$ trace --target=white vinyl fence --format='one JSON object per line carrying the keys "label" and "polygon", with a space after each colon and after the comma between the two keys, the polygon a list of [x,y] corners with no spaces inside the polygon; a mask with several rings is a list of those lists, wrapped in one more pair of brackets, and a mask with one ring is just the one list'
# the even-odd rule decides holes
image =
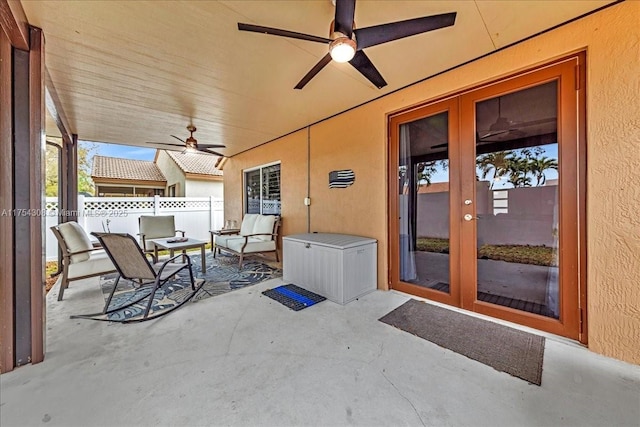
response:
{"label": "white vinyl fence", "polygon": [[[127,233],[137,237],[139,231],[138,218],[142,215],[171,215],[175,216],[176,229],[186,231],[186,236],[208,241],[210,237],[209,231],[222,228],[224,224],[223,210],[224,206],[222,199],[211,197],[133,197],[123,198],[101,197],[90,197],[78,196],[78,222],[87,233],[105,231]],[[46,197],[46,257],[48,261],[57,259],[58,249],[57,241],[49,228],[59,223],[59,217],[68,213],[58,211],[58,198]]]}

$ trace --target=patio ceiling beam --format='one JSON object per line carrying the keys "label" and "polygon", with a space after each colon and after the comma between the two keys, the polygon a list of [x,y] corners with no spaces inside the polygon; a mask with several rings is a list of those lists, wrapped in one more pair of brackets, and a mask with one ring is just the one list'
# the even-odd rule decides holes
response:
{"label": "patio ceiling beam", "polygon": [[28,51],[30,46],[29,39],[29,26],[27,18],[19,0],[0,0],[0,24],[4,30],[12,45],[14,47],[21,50]]}
{"label": "patio ceiling beam", "polygon": [[60,99],[58,95],[48,70],[45,66],[45,101],[47,110],[55,122],[57,127],[61,134],[63,141],[63,145],[72,143],[72,134],[65,114],[60,102]]}

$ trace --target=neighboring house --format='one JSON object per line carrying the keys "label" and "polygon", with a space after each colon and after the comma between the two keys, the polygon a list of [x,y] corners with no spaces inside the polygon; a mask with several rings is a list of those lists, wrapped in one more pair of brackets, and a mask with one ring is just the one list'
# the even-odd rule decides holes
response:
{"label": "neighboring house", "polygon": [[166,178],[156,163],[148,161],[137,160],[100,156],[94,156],[91,177],[95,185],[95,196],[104,197],[151,197],[155,195],[164,196],[167,182]]}
{"label": "neighboring house", "polygon": [[165,195],[171,197],[199,197],[212,196],[223,199],[223,171],[216,168],[218,157],[206,154],[157,150],[154,162],[166,178],[167,191]]}
{"label": "neighboring house", "polygon": [[144,161],[101,156],[95,156],[93,162],[92,176],[95,186],[95,195],[102,197],[151,197],[155,195],[173,197],[206,197],[211,196],[219,198],[223,197],[222,171],[216,168],[216,156],[194,153],[171,152],[163,150],[157,150],[154,161]]}

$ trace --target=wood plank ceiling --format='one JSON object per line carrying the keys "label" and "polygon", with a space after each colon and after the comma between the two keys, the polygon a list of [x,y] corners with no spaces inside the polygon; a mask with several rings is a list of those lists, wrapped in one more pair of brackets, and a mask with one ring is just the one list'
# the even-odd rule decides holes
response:
{"label": "wood plank ceiling", "polygon": [[[29,24],[43,28],[46,40],[46,66],[72,131],[84,140],[150,147],[145,141],[176,142],[169,135],[188,136],[186,126],[191,121],[198,129],[195,136],[200,143],[227,145],[220,152],[230,156],[455,66],[491,52],[611,3],[607,1],[558,0],[554,1],[377,1],[358,0],[355,13],[356,26],[360,27],[448,12],[458,12],[455,26],[369,48],[365,51],[389,84],[380,91],[347,64],[330,63],[301,91],[293,87],[328,50],[322,44],[238,31],[237,22],[251,23],[326,37],[335,9],[330,0],[308,1],[75,1],[22,1]],[[55,125],[48,121],[47,134],[56,135]]]}

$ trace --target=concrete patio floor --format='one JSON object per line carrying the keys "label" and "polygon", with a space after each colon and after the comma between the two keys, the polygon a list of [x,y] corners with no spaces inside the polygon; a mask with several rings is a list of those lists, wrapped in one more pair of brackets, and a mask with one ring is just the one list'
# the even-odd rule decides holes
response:
{"label": "concrete patio floor", "polygon": [[393,291],[377,291],[344,306],[327,301],[296,313],[260,294],[262,290],[282,284],[281,278],[191,304],[163,318],[139,324],[120,325],[88,320],[71,320],[68,315],[96,311],[103,301],[95,278],[70,285],[62,302],[55,301],[56,287],[47,297],[47,351],[44,363],[22,367],[0,376],[0,424],[4,426],[249,426],[332,426],[351,425],[374,426],[566,426],[640,426],[640,368],[595,354],[570,341],[547,335],[542,384],[541,388],[386,325],[376,320],[407,300],[410,296]]}

